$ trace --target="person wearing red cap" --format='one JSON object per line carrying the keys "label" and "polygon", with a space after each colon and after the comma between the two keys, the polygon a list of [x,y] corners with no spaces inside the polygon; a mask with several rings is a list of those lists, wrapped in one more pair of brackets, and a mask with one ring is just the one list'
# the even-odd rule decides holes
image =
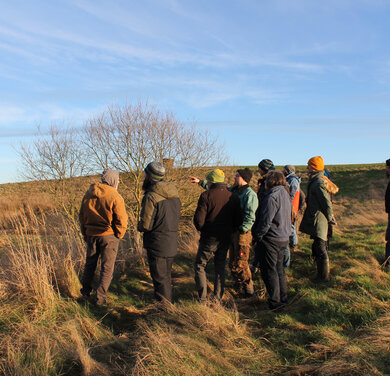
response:
{"label": "person wearing red cap", "polygon": [[312,253],[317,266],[317,276],[313,282],[325,282],[329,281],[329,260],[327,248],[328,234],[328,225],[332,220],[332,204],[329,192],[326,187],[326,181],[324,178],[324,162],[322,156],[317,156],[309,159],[307,167],[309,175],[309,179],[306,198],[307,204],[300,227],[300,231],[309,235],[314,239],[312,246]]}

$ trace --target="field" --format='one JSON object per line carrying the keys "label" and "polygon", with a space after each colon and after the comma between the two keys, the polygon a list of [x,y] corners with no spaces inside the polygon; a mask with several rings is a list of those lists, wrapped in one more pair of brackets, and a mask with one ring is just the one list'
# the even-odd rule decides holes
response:
{"label": "field", "polygon": [[[390,375],[390,275],[383,267],[384,239],[387,218],[384,212],[384,192],[387,184],[383,165],[368,165],[328,166],[332,179],[341,189],[334,199],[334,209],[338,224],[330,244],[331,282],[317,286],[309,280],[315,275],[315,267],[311,260],[311,239],[300,235],[299,250],[292,255],[292,265],[287,274],[289,305],[281,312],[268,311],[260,275],[255,275],[256,299],[240,299],[235,294],[229,272],[223,304],[201,304],[197,302],[193,277],[193,263],[197,247],[198,236],[192,225],[190,215],[183,216],[180,227],[180,248],[173,269],[175,305],[154,304],[152,285],[144,257],[136,252],[128,252],[134,239],[127,237],[121,245],[107,307],[97,307],[89,303],[79,303],[79,274],[83,265],[84,245],[79,233],[45,191],[43,183],[20,183],[0,186],[0,263],[0,375],[295,375]],[[86,190],[91,180],[84,178],[76,182],[79,192]],[[304,190],[307,182],[304,166],[297,169],[302,176]],[[200,187],[190,186],[195,196],[202,192]],[[231,182],[234,169],[230,168],[228,174]]]}

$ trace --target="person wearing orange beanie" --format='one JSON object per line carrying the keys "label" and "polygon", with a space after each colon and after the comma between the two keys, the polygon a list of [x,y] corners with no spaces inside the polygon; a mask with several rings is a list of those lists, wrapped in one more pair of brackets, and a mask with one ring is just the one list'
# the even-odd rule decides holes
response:
{"label": "person wearing orange beanie", "polygon": [[313,239],[312,254],[317,266],[317,276],[313,282],[325,282],[329,281],[329,268],[328,245],[328,225],[332,220],[333,215],[332,210],[332,204],[329,192],[326,187],[324,178],[324,162],[322,156],[316,156],[309,159],[307,166],[309,177],[306,200],[307,204],[300,227],[300,231],[309,235]]}
{"label": "person wearing orange beanie", "polygon": [[319,171],[324,170],[325,167],[323,159],[321,156],[316,156],[311,158],[310,158],[307,164],[315,171]]}

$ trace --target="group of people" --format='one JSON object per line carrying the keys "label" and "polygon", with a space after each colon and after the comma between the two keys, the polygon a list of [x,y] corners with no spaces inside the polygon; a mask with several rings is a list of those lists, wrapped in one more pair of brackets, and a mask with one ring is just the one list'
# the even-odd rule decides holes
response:
{"label": "group of people", "polygon": [[[268,293],[268,304],[270,309],[277,309],[287,305],[287,291],[285,270],[289,265],[291,252],[297,247],[298,241],[296,223],[297,212],[305,207],[299,230],[313,238],[312,254],[317,266],[317,276],[315,282],[329,282],[329,267],[328,242],[334,222],[332,210],[332,196],[339,190],[330,179],[321,156],[317,156],[309,159],[307,166],[309,177],[306,198],[300,187],[301,180],[292,165],[286,165],[281,172],[276,170],[271,160],[263,159],[258,165],[259,178],[256,194],[249,185],[252,178],[252,172],[249,168],[237,169],[233,186],[229,188],[225,183],[225,173],[220,169],[214,169],[207,174],[204,180],[194,176],[189,177],[191,183],[201,185],[206,190],[200,195],[194,217],[194,225],[200,233],[199,245],[194,264],[195,282],[199,300],[205,303],[209,298],[207,287],[206,266],[214,258],[214,289],[213,298],[220,301],[224,293],[226,260],[229,252],[229,266],[238,293],[249,298],[255,293],[252,275],[259,269]],[[128,219],[123,198],[118,192],[119,173],[112,170],[104,170],[99,184],[92,184],[82,200],[79,216],[81,231],[87,246],[86,262],[81,281],[82,285],[81,292],[84,298],[89,298],[92,291],[92,282],[99,257],[101,258],[101,271],[96,296],[96,304],[101,306],[105,303],[109,286],[112,278],[119,241],[125,234]],[[152,161],[144,168],[145,178],[143,184],[144,193],[138,231],[143,232],[143,245],[146,250],[150,273],[153,281],[155,299],[172,302],[172,288],[171,271],[178,244],[178,228],[181,206],[177,189],[173,183],[164,181],[165,167]],[[387,263],[390,257],[390,223],[386,235],[386,251]],[[386,211],[390,214],[390,182],[386,194]],[[254,252],[252,266],[248,263],[253,248]],[[387,160],[387,173],[390,177],[390,160]]]}

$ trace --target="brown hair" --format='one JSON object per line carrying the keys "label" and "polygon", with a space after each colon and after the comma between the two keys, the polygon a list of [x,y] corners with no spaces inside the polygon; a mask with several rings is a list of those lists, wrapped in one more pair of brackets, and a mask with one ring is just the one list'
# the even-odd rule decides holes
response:
{"label": "brown hair", "polygon": [[276,186],[277,186],[281,185],[286,187],[287,186],[286,179],[284,175],[281,171],[275,170],[273,170],[268,172],[265,183],[268,190]]}

